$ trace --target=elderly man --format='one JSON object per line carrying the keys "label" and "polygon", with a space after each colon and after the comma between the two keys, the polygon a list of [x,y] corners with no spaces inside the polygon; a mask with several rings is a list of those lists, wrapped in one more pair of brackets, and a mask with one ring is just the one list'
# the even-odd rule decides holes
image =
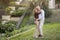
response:
{"label": "elderly man", "polygon": [[41,6],[36,6],[36,8],[34,10],[34,15],[35,19],[34,17],[36,26],[36,31],[34,37],[38,38],[39,37],[43,37],[43,33],[42,28],[44,23],[45,15],[44,17],[45,13],[44,10],[39,7]]}

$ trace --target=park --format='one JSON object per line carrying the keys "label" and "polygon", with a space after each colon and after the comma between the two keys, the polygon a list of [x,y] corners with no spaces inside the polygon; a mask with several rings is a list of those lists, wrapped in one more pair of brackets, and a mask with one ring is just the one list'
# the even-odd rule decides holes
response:
{"label": "park", "polygon": [[[0,0],[0,40],[60,40],[60,0]],[[34,38],[33,35],[35,31],[36,27],[35,23],[34,22],[34,18],[33,9],[34,9],[36,5],[38,5],[39,3],[39,5],[45,12],[45,21],[43,26],[43,30],[44,38]]]}

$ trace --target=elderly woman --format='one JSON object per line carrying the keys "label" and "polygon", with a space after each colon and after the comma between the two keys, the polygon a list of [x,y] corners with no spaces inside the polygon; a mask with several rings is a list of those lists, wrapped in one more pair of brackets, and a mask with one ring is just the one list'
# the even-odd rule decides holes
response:
{"label": "elderly woman", "polygon": [[36,6],[36,8],[34,10],[34,16],[36,27],[36,31],[34,37],[38,38],[39,37],[43,37],[43,33],[42,29],[44,22],[45,17],[44,14],[45,16],[44,10],[39,7],[41,6]]}

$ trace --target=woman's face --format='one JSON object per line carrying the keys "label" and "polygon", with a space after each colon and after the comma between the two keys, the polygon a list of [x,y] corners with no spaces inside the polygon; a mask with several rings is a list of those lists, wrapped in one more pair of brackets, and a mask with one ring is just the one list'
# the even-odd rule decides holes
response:
{"label": "woman's face", "polygon": [[36,12],[35,10],[36,13],[40,13],[40,8],[36,8]]}

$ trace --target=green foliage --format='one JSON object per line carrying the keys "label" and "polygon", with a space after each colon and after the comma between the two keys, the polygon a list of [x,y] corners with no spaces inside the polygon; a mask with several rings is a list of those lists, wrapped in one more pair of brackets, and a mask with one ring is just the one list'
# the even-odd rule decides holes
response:
{"label": "green foliage", "polygon": [[52,13],[52,12],[47,6],[43,4],[42,7],[45,12],[45,17],[47,18],[51,17]]}
{"label": "green foliage", "polygon": [[4,33],[6,37],[8,37],[12,35],[11,32],[15,30],[16,28],[15,29],[16,25],[17,22],[13,21],[8,21],[10,22],[6,22],[5,24],[0,24],[0,33]]}
{"label": "green foliage", "polygon": [[25,11],[26,10],[16,10],[15,12],[10,15],[13,17],[18,17],[22,16]]}
{"label": "green foliage", "polygon": [[15,29],[16,25],[16,22],[14,21],[15,22],[11,21],[9,22],[8,22],[4,24],[0,24],[0,33],[6,33],[7,30],[7,32],[11,32]]}
{"label": "green foliage", "polygon": [[17,1],[15,0],[0,0],[0,3],[3,5],[8,6],[10,2]]}
{"label": "green foliage", "polygon": [[31,25],[33,26],[27,25],[26,26],[19,28],[21,29],[15,30],[12,32],[11,31],[12,36],[18,34],[26,31],[32,28],[32,26],[34,27],[34,25]]}
{"label": "green foliage", "polygon": [[21,4],[17,6],[21,7],[26,7],[28,5],[24,4]]}
{"label": "green foliage", "polygon": [[15,5],[15,1],[13,1],[8,4],[12,5]]}
{"label": "green foliage", "polygon": [[[44,38],[37,38],[37,39],[33,37],[33,33],[35,32],[35,29],[31,30],[29,28],[30,31],[20,34],[20,35],[10,39],[11,40],[60,40],[60,23],[50,23],[52,24],[48,23],[50,24],[45,24],[43,28],[44,36]],[[32,24],[31,26],[33,27]],[[34,27],[35,27],[35,26],[34,25]]]}
{"label": "green foliage", "polygon": [[60,4],[60,0],[55,0],[56,4]]}
{"label": "green foliage", "polygon": [[0,33],[5,33],[5,29],[1,23],[0,24]]}
{"label": "green foliage", "polygon": [[28,22],[32,12],[32,10],[28,9],[27,8],[26,13],[21,25],[19,26],[21,27],[23,27],[28,24],[26,23]]}
{"label": "green foliage", "polygon": [[51,17],[52,13],[52,11],[48,8],[48,4],[47,0],[39,0],[35,3],[34,1],[35,5],[35,6],[40,5],[40,6],[45,12],[45,17],[47,18]]}
{"label": "green foliage", "polygon": [[5,15],[10,15],[10,12],[12,9],[8,7],[6,8],[5,9],[6,12]]}

